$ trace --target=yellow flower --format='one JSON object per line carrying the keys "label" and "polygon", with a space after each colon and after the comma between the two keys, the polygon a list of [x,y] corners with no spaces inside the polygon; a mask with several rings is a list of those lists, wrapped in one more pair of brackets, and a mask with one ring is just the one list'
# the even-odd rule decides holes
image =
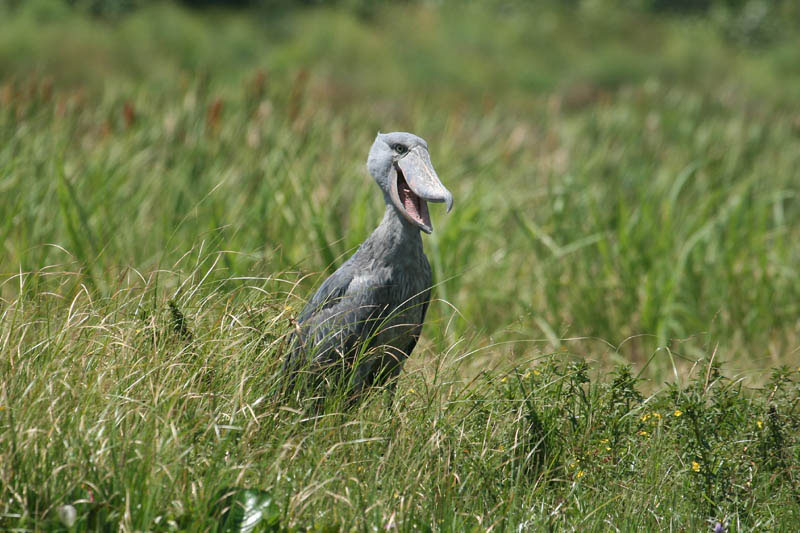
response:
{"label": "yellow flower", "polygon": [[530,372],[526,372],[522,377],[524,379],[528,378],[530,376]]}
{"label": "yellow flower", "polygon": [[660,419],[661,417],[660,413],[656,412],[652,413],[652,415],[655,419],[656,418]]}
{"label": "yellow flower", "polygon": [[[535,369],[533,370],[533,374],[537,376],[540,375],[540,371],[539,371]],[[800,371],[800,368],[797,369]]]}
{"label": "yellow flower", "polygon": [[611,451],[611,448],[607,446],[605,448],[606,451]]}
{"label": "yellow flower", "polygon": [[650,434],[646,431],[642,430],[638,432],[638,435],[643,436],[647,436]]}
{"label": "yellow flower", "polygon": [[410,388],[409,391],[410,394],[413,394],[415,392],[413,388]]}
{"label": "yellow flower", "polygon": [[608,438],[604,438],[599,442],[604,443],[608,443],[609,441],[609,439]]}
{"label": "yellow flower", "polygon": [[584,476],[585,472],[582,470],[581,470],[577,472],[576,477],[578,479]]}
{"label": "yellow flower", "polygon": [[759,419],[756,423],[756,424],[760,430],[761,429],[763,428],[763,422],[760,420]]}
{"label": "yellow flower", "polygon": [[699,472],[700,470],[700,464],[696,461],[692,461],[692,470],[695,472]]}
{"label": "yellow flower", "polygon": [[506,376],[505,378],[504,376],[500,381],[502,382],[500,383],[506,382],[507,380]]}
{"label": "yellow flower", "polygon": [[676,409],[673,414],[674,417],[679,417],[683,414],[681,410],[677,409]]}
{"label": "yellow flower", "polygon": [[649,419],[650,415],[648,414],[643,414],[640,419],[642,422],[646,422]]}

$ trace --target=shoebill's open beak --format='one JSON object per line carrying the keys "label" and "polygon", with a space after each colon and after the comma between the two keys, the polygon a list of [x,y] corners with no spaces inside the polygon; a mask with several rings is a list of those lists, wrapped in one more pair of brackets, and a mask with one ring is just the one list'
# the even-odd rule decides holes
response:
{"label": "shoebill's open beak", "polygon": [[428,151],[423,146],[416,146],[394,164],[394,173],[390,196],[394,205],[407,220],[418,227],[429,235],[433,230],[426,202],[445,202],[447,207],[447,213],[451,210],[453,203],[453,196],[444,186],[439,179],[432,165]]}

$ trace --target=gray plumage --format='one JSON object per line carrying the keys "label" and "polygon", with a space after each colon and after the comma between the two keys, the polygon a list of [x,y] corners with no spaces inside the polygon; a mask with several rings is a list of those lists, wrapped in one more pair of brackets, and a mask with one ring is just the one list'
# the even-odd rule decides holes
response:
{"label": "gray plumage", "polygon": [[378,134],[371,148],[367,164],[368,170],[383,191],[386,209],[382,222],[347,261],[322,284],[299,315],[284,364],[284,374],[293,386],[300,375],[305,375],[304,383],[323,388],[341,384],[356,398],[368,387],[392,383],[416,345],[423,325],[430,298],[433,279],[430,265],[424,253],[420,231],[432,232],[426,201],[446,202],[449,210],[452,205],[452,196],[441,183],[432,166],[425,141],[409,133]]}

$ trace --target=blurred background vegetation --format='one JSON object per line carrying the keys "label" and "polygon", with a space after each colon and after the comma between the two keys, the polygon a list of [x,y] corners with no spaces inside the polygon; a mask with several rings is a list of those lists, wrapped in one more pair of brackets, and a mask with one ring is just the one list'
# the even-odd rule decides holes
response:
{"label": "blurred background vegetation", "polygon": [[8,299],[19,292],[16,273],[78,272],[78,276],[43,278],[35,288],[70,295],[84,285],[106,297],[158,268],[179,273],[164,285],[164,297],[180,297],[181,274],[203,267],[230,289],[242,276],[304,277],[302,295],[338,266],[378,222],[382,207],[363,167],[375,131],[408,130],[428,139],[438,172],[457,197],[455,210],[446,217],[434,205],[435,232],[426,245],[440,283],[426,346],[440,351],[466,337],[484,348],[472,361],[476,368],[541,351],[565,350],[602,363],[630,361],[666,380],[666,371],[713,352],[747,375],[777,364],[797,364],[800,328],[800,206],[798,172],[800,165],[800,3],[788,0],[630,0],[439,2],[295,1],[0,0],[0,272],[5,278],[0,294]]}

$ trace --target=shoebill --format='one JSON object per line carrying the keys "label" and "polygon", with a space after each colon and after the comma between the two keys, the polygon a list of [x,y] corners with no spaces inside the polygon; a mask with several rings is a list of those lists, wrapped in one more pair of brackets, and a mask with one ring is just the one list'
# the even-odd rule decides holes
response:
{"label": "shoebill", "polygon": [[355,400],[370,387],[386,385],[393,391],[396,377],[417,344],[430,300],[433,281],[431,266],[423,250],[421,231],[429,235],[433,230],[427,202],[444,202],[449,213],[453,203],[452,195],[439,180],[430,159],[427,142],[411,133],[396,132],[377,135],[368,155],[367,169],[381,189],[385,203],[385,213],[380,224],[341,267],[325,280],[298,317],[283,368],[288,385],[296,392],[314,389],[313,396],[320,398],[330,392],[331,387],[342,387],[349,398]]}

